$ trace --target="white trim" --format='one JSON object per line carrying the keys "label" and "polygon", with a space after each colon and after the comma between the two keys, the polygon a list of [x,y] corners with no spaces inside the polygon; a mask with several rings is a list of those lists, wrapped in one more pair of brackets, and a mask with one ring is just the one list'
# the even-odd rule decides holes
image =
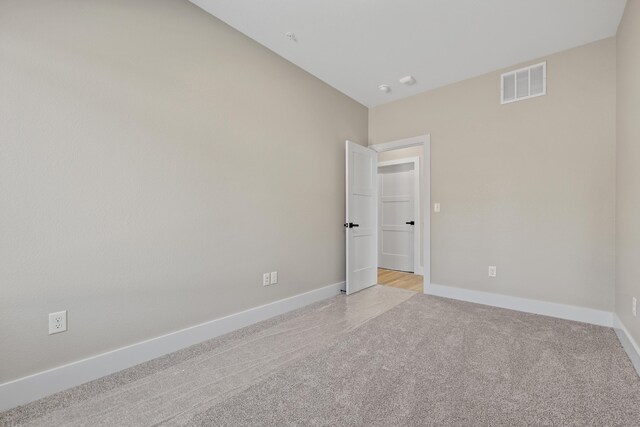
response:
{"label": "white trim", "polygon": [[11,381],[0,385],[0,412],[30,402],[46,396],[128,368],[141,363],[190,346],[219,336],[270,318],[340,294],[340,290],[344,287],[344,281],[280,300],[217,319],[91,357]]}
{"label": "white trim", "polygon": [[430,142],[430,134],[422,135],[416,137],[412,137],[388,142],[371,145],[368,147],[378,152],[390,151],[397,149],[423,145],[427,142]]}
{"label": "white trim", "polygon": [[[420,161],[419,157],[410,157],[406,158],[381,162],[377,164],[378,168],[388,166],[404,164],[413,164],[414,172],[414,218],[416,218],[413,233],[414,238],[413,251],[413,273],[417,275],[422,275],[423,270],[420,265],[421,245],[422,236],[421,232],[420,199],[420,184],[421,180]],[[378,257],[380,257],[381,247],[380,248],[381,237],[380,233],[381,229],[380,224],[378,224]],[[381,201],[378,197],[378,209],[380,209]],[[377,221],[381,221],[381,216],[379,213]],[[379,186],[378,191],[381,191]]]}
{"label": "white trim", "polygon": [[614,326],[616,334],[622,345],[622,346],[627,353],[631,361],[640,376],[640,347],[636,341],[633,338],[621,320],[615,312],[614,315]]}
{"label": "white trim", "polygon": [[432,284],[424,287],[426,294],[508,309],[586,323],[608,327],[613,327],[614,318],[612,312],[588,308],[517,297],[494,293],[471,290],[443,285]]}
{"label": "white trim", "polygon": [[423,238],[423,265],[422,267],[423,283],[430,283],[431,277],[431,264],[430,255],[431,251],[430,240],[430,228],[431,206],[430,192],[431,178],[431,138],[429,134],[383,143],[368,146],[377,152],[382,152],[391,150],[416,146],[423,146],[423,154],[424,172],[422,175],[422,185],[424,193],[424,203]]}
{"label": "white trim", "polygon": [[403,158],[401,159],[378,162],[378,167],[392,166],[394,165],[405,164],[414,163],[412,164],[419,163],[419,157],[406,157],[408,158]]}

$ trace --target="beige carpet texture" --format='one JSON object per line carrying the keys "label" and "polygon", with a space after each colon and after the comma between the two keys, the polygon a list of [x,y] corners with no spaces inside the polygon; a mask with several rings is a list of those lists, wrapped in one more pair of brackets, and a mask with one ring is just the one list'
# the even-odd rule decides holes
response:
{"label": "beige carpet texture", "polygon": [[321,302],[11,410],[0,414],[0,426],[345,426],[526,426],[535,425],[590,426],[640,426],[640,379],[612,329],[424,295],[389,287],[377,286],[348,297],[343,295]]}

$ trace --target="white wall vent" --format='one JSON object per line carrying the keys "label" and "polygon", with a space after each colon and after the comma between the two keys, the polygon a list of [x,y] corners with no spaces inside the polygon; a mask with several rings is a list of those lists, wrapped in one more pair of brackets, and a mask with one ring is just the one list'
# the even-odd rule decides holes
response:
{"label": "white wall vent", "polygon": [[540,96],[546,95],[546,62],[538,64],[512,71],[501,75],[501,103],[504,104]]}

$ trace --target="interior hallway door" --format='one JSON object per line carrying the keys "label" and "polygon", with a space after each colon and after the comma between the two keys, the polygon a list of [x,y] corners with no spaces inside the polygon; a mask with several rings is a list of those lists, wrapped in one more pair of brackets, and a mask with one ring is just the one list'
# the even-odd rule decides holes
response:
{"label": "interior hallway door", "polygon": [[414,163],[402,163],[378,167],[379,195],[379,230],[378,265],[382,268],[410,272],[414,272],[414,233],[415,221],[419,220],[415,215],[414,206],[415,202],[414,197]]}

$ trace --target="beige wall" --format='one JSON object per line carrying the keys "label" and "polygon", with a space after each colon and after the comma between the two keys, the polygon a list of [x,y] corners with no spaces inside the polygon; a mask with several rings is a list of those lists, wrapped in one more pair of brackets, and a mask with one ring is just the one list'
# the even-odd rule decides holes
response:
{"label": "beige wall", "polygon": [[640,318],[631,316],[632,297],[640,298],[640,0],[629,0],[617,36],[617,219],[616,312],[635,340],[640,343]]}
{"label": "beige wall", "polygon": [[[425,166],[422,146],[418,146],[416,147],[411,147],[382,152],[378,154],[378,161],[380,162],[403,159],[414,157],[418,157],[420,164],[420,187],[419,191],[420,197],[420,218],[415,220],[420,222],[423,231],[424,229],[424,193],[422,185],[425,171]],[[420,266],[424,267],[424,245],[423,238],[424,234],[421,230],[420,237],[420,253],[419,257],[420,261]]]}
{"label": "beige wall", "polygon": [[[612,311],[614,303],[615,199],[615,39],[611,38],[533,61],[528,64],[546,60],[548,68],[548,96],[505,105],[500,104],[500,72],[492,73],[371,109],[369,113],[369,144],[431,133],[431,199],[441,203],[442,212],[431,216],[432,283]],[[487,278],[488,265],[497,265],[497,278]]]}
{"label": "beige wall", "polygon": [[[0,383],[48,368],[344,280],[344,140],[367,141],[367,109],[184,0],[34,1],[0,1],[0,325]],[[47,336],[47,312],[69,310],[69,332]],[[278,269],[280,284],[262,288],[262,273]]]}

